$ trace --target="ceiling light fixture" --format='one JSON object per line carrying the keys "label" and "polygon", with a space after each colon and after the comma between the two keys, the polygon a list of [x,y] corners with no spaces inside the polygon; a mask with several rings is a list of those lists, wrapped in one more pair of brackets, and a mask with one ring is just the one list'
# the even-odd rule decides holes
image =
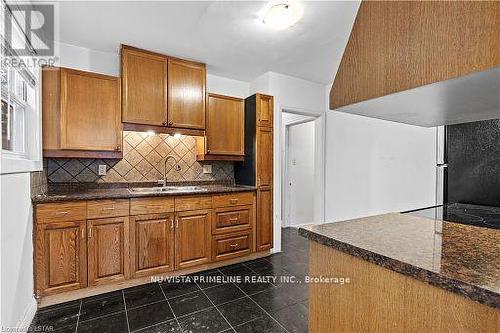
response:
{"label": "ceiling light fixture", "polygon": [[263,23],[275,29],[285,29],[292,26],[300,20],[303,14],[303,8],[301,4],[297,2],[293,1],[284,1],[286,2],[274,3],[267,9],[263,18]]}

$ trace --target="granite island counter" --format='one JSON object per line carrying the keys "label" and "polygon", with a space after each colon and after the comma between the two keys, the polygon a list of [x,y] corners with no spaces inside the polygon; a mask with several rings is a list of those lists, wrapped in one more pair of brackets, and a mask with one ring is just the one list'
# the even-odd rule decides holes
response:
{"label": "granite island counter", "polygon": [[319,283],[310,285],[310,332],[500,332],[500,230],[485,228],[396,213],[392,213],[347,221],[302,227],[299,231],[301,235],[310,239],[310,275],[349,278],[350,284],[336,285]]}

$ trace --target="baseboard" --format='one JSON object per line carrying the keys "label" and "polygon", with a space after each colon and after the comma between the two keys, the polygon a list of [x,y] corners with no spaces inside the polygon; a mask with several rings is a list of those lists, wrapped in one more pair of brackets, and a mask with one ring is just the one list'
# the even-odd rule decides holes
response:
{"label": "baseboard", "polygon": [[37,303],[34,297],[32,297],[30,302],[26,308],[21,318],[16,325],[16,326],[19,330],[15,331],[18,332],[27,332],[32,321],[36,313],[37,309]]}

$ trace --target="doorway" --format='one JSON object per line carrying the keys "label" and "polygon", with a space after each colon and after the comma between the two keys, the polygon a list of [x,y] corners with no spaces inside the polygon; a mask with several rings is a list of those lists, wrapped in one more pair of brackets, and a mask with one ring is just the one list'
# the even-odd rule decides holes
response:
{"label": "doorway", "polygon": [[284,132],[284,140],[282,156],[282,194],[282,205],[283,227],[295,227],[313,222],[315,205],[314,200],[318,200],[317,192],[314,188],[315,182],[316,159],[315,154],[315,123],[316,117],[313,116],[282,111],[282,121]]}

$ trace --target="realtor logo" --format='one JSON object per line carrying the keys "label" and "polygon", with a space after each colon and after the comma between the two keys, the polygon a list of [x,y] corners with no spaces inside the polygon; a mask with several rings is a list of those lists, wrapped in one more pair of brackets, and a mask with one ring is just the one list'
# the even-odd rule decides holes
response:
{"label": "realtor logo", "polygon": [[48,4],[28,4],[26,5],[14,5],[10,7],[5,6],[5,27],[4,25],[5,39],[12,49],[20,56],[54,56],[54,5]]}

